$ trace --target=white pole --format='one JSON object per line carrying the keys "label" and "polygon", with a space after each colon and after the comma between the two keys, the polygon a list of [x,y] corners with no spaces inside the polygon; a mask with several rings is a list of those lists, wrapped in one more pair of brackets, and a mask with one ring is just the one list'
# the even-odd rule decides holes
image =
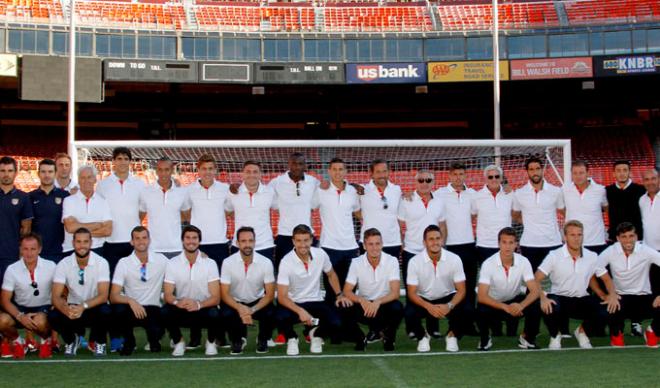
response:
{"label": "white pole", "polygon": [[499,51],[499,25],[498,4],[498,0],[492,0],[493,24],[493,61],[494,83],[493,87],[494,89],[494,139],[497,140],[501,139],[500,107],[500,74]]}
{"label": "white pole", "polygon": [[78,161],[78,157],[75,145],[76,134],[75,119],[75,79],[76,73],[75,69],[76,59],[76,44],[75,21],[75,0],[70,0],[70,13],[69,36],[69,74],[68,87],[69,91],[68,96],[68,129],[67,133],[68,141],[68,145],[67,150],[72,160],[72,173],[77,175]]}

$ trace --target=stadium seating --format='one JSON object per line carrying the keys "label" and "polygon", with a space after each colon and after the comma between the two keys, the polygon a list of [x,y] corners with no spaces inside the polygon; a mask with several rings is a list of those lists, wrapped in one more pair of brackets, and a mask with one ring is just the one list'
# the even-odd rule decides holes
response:
{"label": "stadium seating", "polygon": [[19,21],[42,22],[60,23],[64,22],[63,12],[61,2],[57,0],[2,0],[0,3],[0,15],[5,16],[7,19]]}
{"label": "stadium seating", "polygon": [[660,20],[660,2],[656,0],[574,0],[563,2],[570,25],[575,25],[605,23],[640,23]]}
{"label": "stadium seating", "polygon": [[326,6],[324,9],[324,27],[325,31],[335,32],[344,31],[429,31],[434,29],[428,7],[415,5],[411,6],[400,6],[399,4],[392,6],[366,6],[363,3],[362,6],[348,7],[336,7]]}
{"label": "stadium seating", "polygon": [[76,12],[79,22],[83,25],[108,26],[129,26],[162,29],[181,29],[187,25],[184,7],[181,3],[171,2],[137,2],[139,3],[116,1],[76,1]]}
{"label": "stadium seating", "polygon": [[[559,26],[559,20],[553,2],[549,1],[542,2],[510,3],[499,4],[499,27],[503,29],[522,29]],[[487,30],[492,28],[492,4],[471,4],[447,5],[443,2],[437,6],[438,15],[443,30],[457,30],[461,31],[470,30]]]}
{"label": "stadium seating", "polygon": [[238,6],[218,5],[207,3],[203,5],[195,5],[195,13],[200,29],[206,29],[236,31],[310,31],[314,29],[314,10],[309,4],[301,6],[296,3],[296,7],[288,6],[270,6],[260,7],[255,3],[245,3]]}

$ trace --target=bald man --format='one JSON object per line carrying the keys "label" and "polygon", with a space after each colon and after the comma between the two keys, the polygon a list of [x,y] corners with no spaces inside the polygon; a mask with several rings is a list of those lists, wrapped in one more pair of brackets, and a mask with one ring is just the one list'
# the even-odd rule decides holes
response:
{"label": "bald man", "polygon": [[[658,171],[654,169],[645,171],[642,175],[642,182],[646,192],[639,200],[639,205],[641,214],[644,233],[643,241],[645,245],[657,251],[660,251],[660,205],[657,204],[657,195],[660,190],[660,185]],[[654,295],[660,294],[660,268],[652,264],[650,272],[652,291]]]}

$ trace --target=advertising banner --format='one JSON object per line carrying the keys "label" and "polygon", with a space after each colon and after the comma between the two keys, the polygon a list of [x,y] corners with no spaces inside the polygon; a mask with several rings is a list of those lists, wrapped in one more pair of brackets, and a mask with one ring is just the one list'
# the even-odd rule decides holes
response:
{"label": "advertising banner", "polygon": [[631,55],[609,56],[604,56],[594,57],[594,65],[596,77],[608,77],[633,75],[656,74],[660,74],[660,55],[647,54],[643,55]]}
{"label": "advertising banner", "polygon": [[[492,61],[456,61],[452,62],[430,62],[428,66],[429,83],[443,82],[468,82],[493,81],[494,77]],[[509,80],[509,68],[508,61],[500,61],[500,80]]]}
{"label": "advertising banner", "polygon": [[593,66],[591,57],[579,57],[575,58],[553,58],[520,60],[510,60],[511,80],[517,80],[557,79],[572,78],[589,78],[593,77]]}
{"label": "advertising banner", "polygon": [[367,84],[371,83],[384,84],[425,84],[427,79],[426,66],[424,63],[372,63],[368,64],[346,64],[346,81],[350,84]]}

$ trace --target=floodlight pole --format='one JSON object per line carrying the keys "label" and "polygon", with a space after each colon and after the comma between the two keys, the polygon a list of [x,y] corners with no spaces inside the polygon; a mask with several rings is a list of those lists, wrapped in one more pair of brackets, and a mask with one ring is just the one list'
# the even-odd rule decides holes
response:
{"label": "floodlight pole", "polygon": [[[493,58],[493,73],[494,79],[493,83],[494,113],[494,140],[501,140],[501,129],[500,106],[500,72],[499,49],[499,25],[498,0],[492,0],[493,40],[492,46]],[[500,157],[501,151],[499,147],[496,147],[494,151],[496,158],[496,164],[500,165]]]}
{"label": "floodlight pole", "polygon": [[76,134],[75,119],[75,79],[76,73],[75,69],[76,61],[76,49],[75,16],[75,0],[69,0],[70,2],[69,46],[68,99],[68,116],[67,149],[72,161],[72,173],[77,175],[78,163],[78,157],[75,145]]}

